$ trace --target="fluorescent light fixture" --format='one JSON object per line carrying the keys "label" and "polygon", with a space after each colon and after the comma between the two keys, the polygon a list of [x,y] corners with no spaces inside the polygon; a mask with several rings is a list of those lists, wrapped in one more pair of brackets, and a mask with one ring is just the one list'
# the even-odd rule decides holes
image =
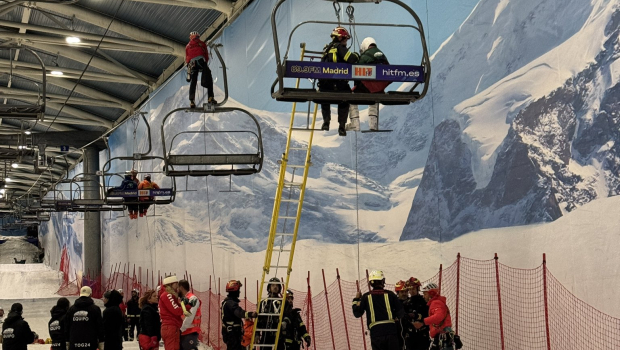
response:
{"label": "fluorescent light fixture", "polygon": [[5,179],[6,182],[12,182],[13,180],[11,178],[7,177]]}
{"label": "fluorescent light fixture", "polygon": [[61,76],[65,74],[61,71],[53,70],[52,72],[51,70],[51,75],[57,76]]}
{"label": "fluorescent light fixture", "polygon": [[1,189],[0,190],[0,194],[3,194],[7,191],[3,188]]}
{"label": "fluorescent light fixture", "polygon": [[76,43],[80,43],[81,42],[80,38],[71,36],[72,37],[66,37],[66,42],[72,44]]}
{"label": "fluorescent light fixture", "polygon": [[13,168],[18,168],[19,166],[19,164],[17,163],[12,163],[11,166]]}
{"label": "fluorescent light fixture", "polygon": [[0,199],[4,198],[3,197],[3,196],[0,192]]}
{"label": "fluorescent light fixture", "polygon": [[26,130],[24,133],[27,135],[29,135],[33,133],[29,130]]}

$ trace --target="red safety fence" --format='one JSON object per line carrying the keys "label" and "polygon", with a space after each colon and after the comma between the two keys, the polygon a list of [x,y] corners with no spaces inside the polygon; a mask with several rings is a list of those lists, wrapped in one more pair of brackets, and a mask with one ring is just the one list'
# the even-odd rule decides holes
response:
{"label": "red safety fence", "polygon": [[[533,269],[523,269],[513,268],[499,263],[497,256],[490,260],[478,260],[463,258],[459,254],[456,261],[446,269],[440,268],[439,273],[423,283],[433,282],[438,283],[442,294],[446,297],[451,314],[454,330],[461,336],[465,350],[553,350],[578,349],[599,350],[620,349],[620,319],[612,317],[596,309],[574,296],[547,270],[544,255],[542,265]],[[353,316],[351,305],[359,285],[363,293],[369,289],[366,280],[352,282],[342,280],[336,268],[336,279],[327,286],[324,270],[321,277],[324,283],[324,290],[315,294],[310,290],[310,273],[308,273],[308,286],[306,291],[294,291],[296,307],[302,309],[301,313],[312,339],[311,350],[367,350],[371,348],[367,330],[365,317],[358,319]],[[209,290],[194,292],[202,302],[202,341],[217,350],[227,349],[221,338],[220,306],[226,294],[222,292],[222,281],[210,279]],[[138,289],[143,292],[161,283],[161,275],[146,271],[146,279],[141,269],[130,269],[128,264],[116,264],[112,269],[102,290],[114,289]],[[247,300],[247,284],[245,280],[241,298],[241,306],[248,311],[256,311],[256,305]],[[79,288],[75,281],[64,284],[58,293],[62,295],[76,295]],[[183,277],[191,282],[191,276],[186,273]],[[393,290],[393,285],[386,285],[387,289]],[[404,280],[410,276],[399,276]]]}

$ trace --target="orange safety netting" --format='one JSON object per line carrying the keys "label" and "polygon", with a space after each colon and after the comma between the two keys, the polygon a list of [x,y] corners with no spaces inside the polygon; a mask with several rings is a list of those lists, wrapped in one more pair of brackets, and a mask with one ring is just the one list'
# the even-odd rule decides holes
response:
{"label": "orange safety netting", "polygon": [[[547,270],[545,262],[535,269],[517,269],[499,263],[497,258],[489,260],[477,260],[459,257],[454,263],[425,282],[434,282],[439,284],[442,295],[446,296],[453,324],[452,328],[460,335],[466,350],[519,350],[524,349],[541,350],[580,349],[597,350],[620,349],[620,319],[609,316],[575,297]],[[310,288],[306,291],[294,291],[296,307],[302,309],[301,314],[312,338],[311,350],[371,349],[365,317],[358,319],[353,316],[351,302],[357,291],[358,282],[343,281],[337,274],[335,280],[319,293],[310,293]],[[227,349],[221,338],[220,306],[225,296],[211,288],[206,291],[193,291],[202,303],[201,341],[218,350]],[[128,265],[124,272],[112,272],[103,285],[103,290],[122,288],[126,290],[137,289],[143,292],[160,283],[161,277],[155,279],[152,273],[143,282],[134,271],[131,277]],[[62,295],[77,295],[81,281],[67,279],[58,293]],[[242,292],[241,306],[248,311],[256,311],[256,305],[248,301],[244,293]],[[363,293],[368,290],[366,279],[359,283]],[[387,285],[386,289],[393,290],[393,285]]]}

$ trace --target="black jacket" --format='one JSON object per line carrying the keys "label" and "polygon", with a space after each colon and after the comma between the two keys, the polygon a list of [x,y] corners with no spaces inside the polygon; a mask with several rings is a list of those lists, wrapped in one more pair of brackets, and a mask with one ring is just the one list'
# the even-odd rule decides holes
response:
{"label": "black jacket", "polygon": [[127,303],[127,314],[128,316],[132,315],[139,316],[141,312],[141,310],[139,306],[139,299],[137,296],[134,300],[134,298],[130,299]]}
{"label": "black jacket", "polygon": [[51,318],[48,324],[48,330],[52,341],[51,346],[51,350],[66,350],[65,325],[65,318],[68,310],[60,308],[54,306],[50,312],[51,314]]}
{"label": "black jacket", "polygon": [[402,324],[406,324],[409,338],[406,344],[409,344],[407,349],[417,350],[428,349],[430,345],[429,327],[425,326],[416,330],[412,323],[417,320],[410,317],[411,313],[418,320],[422,320],[428,316],[428,307],[427,303],[421,295],[414,295],[403,303],[405,310],[405,319]]}
{"label": "black jacket", "polygon": [[140,334],[149,336],[150,337],[157,336],[157,340],[161,340],[161,325],[160,316],[158,310],[158,304],[156,303],[154,304],[147,304],[141,309],[140,316]]}
{"label": "black jacket", "polygon": [[69,350],[76,350],[76,344],[79,344],[78,350],[86,350],[97,349],[98,343],[104,341],[104,334],[103,321],[100,307],[94,304],[93,300],[89,297],[79,297],[69,309],[65,318],[65,323],[66,329],[65,338],[70,344]]}
{"label": "black jacket", "polygon": [[[283,321],[281,335],[284,339],[286,348],[299,349],[302,341],[309,336],[307,329],[300,314],[301,309],[291,307],[287,302],[283,317]],[[284,327],[285,323],[287,327]]]}
{"label": "black jacket", "polygon": [[27,350],[27,345],[33,343],[34,339],[34,334],[31,330],[29,324],[22,318],[21,313],[10,312],[2,325],[2,335],[3,337],[2,350]]}
{"label": "black jacket", "polygon": [[404,309],[394,292],[388,290],[376,289],[366,293],[360,299],[356,298],[353,299],[353,313],[355,317],[360,318],[366,312],[368,329],[370,330],[371,338],[374,336],[397,335],[397,328],[395,322],[396,318],[401,319],[404,315]]}
{"label": "black jacket", "polygon": [[105,344],[104,343],[105,350],[122,350],[123,333],[125,324],[125,319],[119,306],[122,302],[122,296],[114,289],[110,294],[108,301],[105,305],[105,309],[103,312],[104,340]]}
{"label": "black jacket", "polygon": [[[334,41],[325,46],[321,60],[322,62],[343,63],[356,63],[359,59],[359,54],[349,51],[346,46],[337,41]],[[319,90],[327,92],[330,91],[351,91],[348,81],[344,80],[324,79],[319,79],[318,84]]]}

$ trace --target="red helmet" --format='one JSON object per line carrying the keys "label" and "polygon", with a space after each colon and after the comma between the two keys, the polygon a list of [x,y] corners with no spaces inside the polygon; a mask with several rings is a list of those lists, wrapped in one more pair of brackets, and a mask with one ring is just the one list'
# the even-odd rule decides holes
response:
{"label": "red helmet", "polygon": [[409,289],[417,287],[418,289],[421,285],[421,283],[417,278],[413,277],[410,277],[408,281],[406,282],[407,286]]}
{"label": "red helmet", "polygon": [[226,292],[232,292],[239,291],[242,286],[241,282],[237,280],[230,280],[226,285]]}
{"label": "red helmet", "polygon": [[401,280],[402,281],[398,281],[395,286],[395,291],[398,292],[399,292],[406,289],[406,282]]}
{"label": "red helmet", "polygon": [[341,26],[337,27],[332,31],[331,36],[333,38],[337,37],[339,40],[346,39],[350,39],[351,37],[348,31],[343,27],[339,27]]}

